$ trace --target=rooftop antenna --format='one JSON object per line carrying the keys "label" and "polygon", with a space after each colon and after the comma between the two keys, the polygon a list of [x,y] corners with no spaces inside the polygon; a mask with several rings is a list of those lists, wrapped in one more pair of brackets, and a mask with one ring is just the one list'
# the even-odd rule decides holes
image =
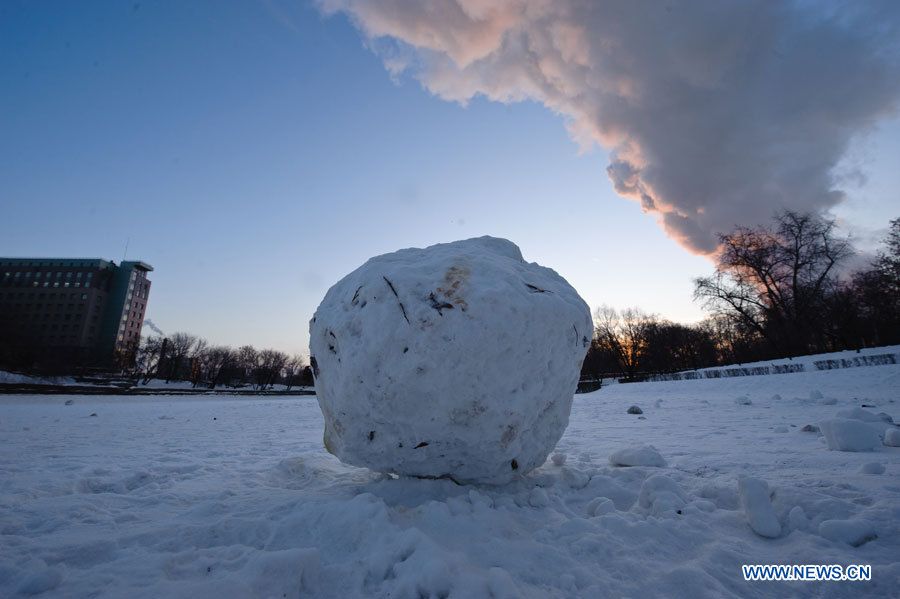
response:
{"label": "rooftop antenna", "polygon": [[124,248],[123,257],[122,261],[124,262],[127,256],[128,247],[130,239],[131,238],[126,238],[125,246]]}

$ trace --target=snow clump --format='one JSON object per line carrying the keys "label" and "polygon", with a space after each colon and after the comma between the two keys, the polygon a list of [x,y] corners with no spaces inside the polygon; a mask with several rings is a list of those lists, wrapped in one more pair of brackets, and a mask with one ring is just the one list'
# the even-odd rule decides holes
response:
{"label": "snow clump", "polygon": [[781,526],[771,503],[768,485],[761,479],[749,477],[741,477],[738,482],[738,489],[740,500],[748,522],[753,531],[763,537],[774,538],[781,534]]}
{"label": "snow clump", "polygon": [[894,447],[900,447],[900,428],[890,428],[885,431],[884,438],[884,445]]}
{"label": "snow clump", "polygon": [[870,451],[881,445],[881,439],[877,430],[869,423],[859,420],[843,418],[834,418],[820,422],[819,426],[829,449],[839,451],[857,452]]}
{"label": "snow clump", "polygon": [[346,463],[388,473],[426,477],[448,477],[459,482],[504,483],[543,464],[567,427],[574,393],[593,329],[589,307],[569,284],[552,269],[525,262],[518,247],[505,239],[483,237],[417,249],[406,249],[375,257],[336,283],[327,293],[310,322],[311,360],[319,405],[325,419],[324,447]]}
{"label": "snow clump", "polygon": [[687,497],[676,481],[662,474],[657,474],[647,478],[642,484],[639,492],[638,505],[654,515],[658,516],[679,510],[687,503]]}
{"label": "snow clump", "polygon": [[641,466],[662,467],[666,467],[666,461],[654,447],[650,446],[639,446],[619,450],[609,456],[609,461],[612,466]]}
{"label": "snow clump", "polygon": [[859,470],[860,473],[865,474],[870,474],[879,475],[885,473],[885,468],[883,464],[876,462],[871,462],[862,465]]}
{"label": "snow clump", "polygon": [[819,533],[822,537],[833,541],[845,543],[852,546],[857,547],[877,538],[877,530],[873,523],[863,519],[855,520],[843,520],[834,519],[821,522],[819,526]]}

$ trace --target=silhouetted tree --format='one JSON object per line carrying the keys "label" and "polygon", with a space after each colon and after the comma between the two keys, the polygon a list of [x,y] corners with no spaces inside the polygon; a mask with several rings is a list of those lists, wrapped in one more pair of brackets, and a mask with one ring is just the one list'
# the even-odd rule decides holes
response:
{"label": "silhouetted tree", "polygon": [[738,227],[731,233],[720,236],[720,251],[716,259],[716,273],[710,277],[702,277],[695,280],[695,297],[715,314],[735,319],[767,340],[776,352],[788,355],[798,355],[822,345],[821,318],[827,307],[826,297],[837,287],[836,267],[853,252],[848,242],[836,235],[834,221],[814,215],[785,211],[776,216],[773,228],[761,227],[756,228]]}
{"label": "silhouetted tree", "polygon": [[646,350],[648,327],[651,319],[648,315],[636,308],[630,308],[620,311],[605,305],[598,308],[594,313],[595,338],[600,351],[615,358],[626,378],[631,379],[639,371],[642,359]]}

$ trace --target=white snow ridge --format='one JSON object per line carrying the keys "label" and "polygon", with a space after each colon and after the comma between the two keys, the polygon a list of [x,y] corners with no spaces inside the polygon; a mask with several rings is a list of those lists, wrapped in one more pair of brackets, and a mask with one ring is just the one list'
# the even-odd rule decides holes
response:
{"label": "white snow ridge", "polygon": [[457,481],[504,483],[542,464],[566,429],[580,368],[593,332],[589,308],[564,279],[551,269],[525,262],[517,246],[507,240],[484,237],[418,249],[406,249],[373,258],[338,282],[327,293],[309,325],[318,400],[325,419],[325,447],[344,462],[382,472],[425,477],[447,477]]}

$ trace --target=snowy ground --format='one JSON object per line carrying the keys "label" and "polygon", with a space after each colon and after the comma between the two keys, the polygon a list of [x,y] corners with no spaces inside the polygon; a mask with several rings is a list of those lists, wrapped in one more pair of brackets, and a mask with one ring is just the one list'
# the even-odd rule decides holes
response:
{"label": "snowy ground", "polygon": [[[505,487],[457,486],[451,482],[387,478],[343,465],[321,449],[322,420],[314,398],[223,398],[0,396],[0,597],[46,592],[45,597],[563,597],[898,596],[900,574],[900,448],[880,447],[873,452],[829,452],[821,436],[799,430],[864,402],[900,421],[900,364],[839,370],[723,379],[614,385],[576,398],[570,425],[557,450],[566,456]],[[798,563],[873,564],[872,582],[744,582],[741,563]],[[761,478],[771,490],[777,538],[765,538],[752,531],[737,488],[739,475]],[[637,445],[654,445],[667,466],[612,467],[609,455]],[[653,453],[645,451],[617,453],[617,461],[642,460]],[[751,501],[750,515],[765,522],[765,507]],[[632,403],[642,407],[643,418],[625,413]]]}

